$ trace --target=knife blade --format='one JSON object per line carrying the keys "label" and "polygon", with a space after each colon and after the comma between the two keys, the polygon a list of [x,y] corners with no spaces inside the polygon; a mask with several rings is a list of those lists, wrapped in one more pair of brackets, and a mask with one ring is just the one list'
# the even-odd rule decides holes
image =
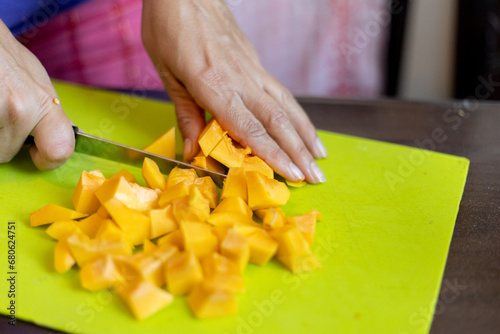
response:
{"label": "knife blade", "polygon": [[[143,161],[146,157],[151,159],[157,163],[161,172],[167,175],[174,167],[194,169],[200,177],[206,176],[210,176],[218,186],[222,187],[226,175],[195,166],[184,162],[168,158],[138,149],[84,133],[78,127],[73,126],[75,137],[75,152],[118,162],[138,167],[142,167]],[[29,136],[24,145],[34,143],[33,137]]]}

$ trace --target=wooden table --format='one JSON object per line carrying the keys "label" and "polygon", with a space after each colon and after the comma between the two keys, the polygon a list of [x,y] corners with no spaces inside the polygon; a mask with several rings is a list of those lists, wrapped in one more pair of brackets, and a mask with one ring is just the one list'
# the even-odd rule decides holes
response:
{"label": "wooden table", "polygon": [[[388,100],[345,100],[298,98],[315,125],[320,129],[416,147],[422,145],[435,151],[468,157],[471,161],[470,170],[455,229],[434,318],[431,333],[500,333],[500,327],[500,104],[451,102],[447,103],[422,103]],[[51,331],[18,320],[17,333],[47,333]],[[10,333],[12,327],[6,325],[7,320],[4,316],[0,323],[0,332]]]}

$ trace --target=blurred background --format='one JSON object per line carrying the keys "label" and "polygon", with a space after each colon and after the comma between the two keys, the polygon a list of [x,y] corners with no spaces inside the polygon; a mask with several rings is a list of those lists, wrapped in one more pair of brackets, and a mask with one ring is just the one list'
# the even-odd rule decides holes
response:
{"label": "blurred background", "polygon": [[[296,95],[353,98],[391,97],[421,100],[437,100],[473,96],[481,99],[496,100],[500,98],[500,92],[494,88],[500,85],[500,1],[495,0],[226,0],[239,25],[254,45],[265,68]],[[102,87],[133,90],[162,90],[161,83],[142,46],[140,38],[141,0],[80,0],[68,5],[68,0],[38,0],[30,10],[19,7],[23,20],[10,20],[0,7],[0,16],[18,38],[39,58],[53,78]]]}

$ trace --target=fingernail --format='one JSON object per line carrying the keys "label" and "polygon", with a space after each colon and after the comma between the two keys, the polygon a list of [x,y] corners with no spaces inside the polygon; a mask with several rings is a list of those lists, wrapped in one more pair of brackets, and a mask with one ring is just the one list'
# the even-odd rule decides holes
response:
{"label": "fingernail", "polygon": [[316,182],[314,183],[322,183],[326,182],[326,178],[324,174],[314,160],[311,164],[311,170],[313,177],[314,178]]}
{"label": "fingernail", "polygon": [[187,138],[184,142],[184,159],[186,159],[190,154],[192,150],[192,143],[191,139]]}
{"label": "fingernail", "polygon": [[327,151],[324,145],[319,138],[317,138],[314,145],[315,153],[317,158],[326,158],[328,155]]}
{"label": "fingernail", "polygon": [[306,177],[304,175],[296,165],[292,163],[290,163],[289,168],[290,173],[294,179],[290,181],[297,181],[302,180]]}

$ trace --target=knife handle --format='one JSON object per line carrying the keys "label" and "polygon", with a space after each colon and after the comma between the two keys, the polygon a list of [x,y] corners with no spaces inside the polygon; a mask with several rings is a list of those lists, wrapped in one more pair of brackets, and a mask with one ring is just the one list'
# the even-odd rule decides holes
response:
{"label": "knife handle", "polygon": [[[23,145],[31,145],[35,143],[34,141],[34,137],[30,135],[29,135],[25,141]],[[76,139],[77,134],[79,130],[79,128],[78,127],[73,125],[72,128]]]}

